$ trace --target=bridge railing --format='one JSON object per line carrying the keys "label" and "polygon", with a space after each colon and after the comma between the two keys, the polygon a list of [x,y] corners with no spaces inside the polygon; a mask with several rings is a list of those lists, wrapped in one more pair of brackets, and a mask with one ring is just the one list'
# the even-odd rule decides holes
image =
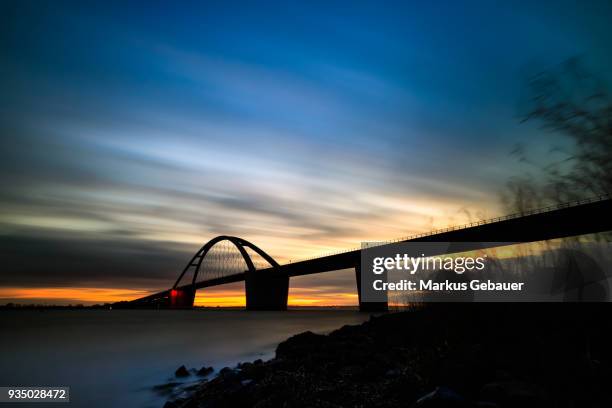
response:
{"label": "bridge railing", "polygon": [[[376,242],[373,246],[383,245],[416,239],[439,234],[473,227],[527,216],[539,214],[561,209],[607,200],[612,198],[611,194],[607,193],[600,195],[568,202],[555,204],[497,217],[449,227],[431,230],[425,232],[383,241]],[[353,247],[353,248],[329,252],[289,262],[294,263],[330,256],[361,250],[361,247]]]}

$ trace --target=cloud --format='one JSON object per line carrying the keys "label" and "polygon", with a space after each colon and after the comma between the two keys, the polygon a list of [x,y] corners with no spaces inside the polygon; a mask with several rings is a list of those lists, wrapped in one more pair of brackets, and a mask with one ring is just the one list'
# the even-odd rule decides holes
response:
{"label": "cloud", "polygon": [[79,239],[58,237],[37,237],[1,237],[3,265],[4,273],[0,275],[0,286],[11,287],[90,287],[113,288],[130,288],[134,290],[146,290],[170,287],[192,254],[183,252],[172,243],[165,245],[161,243],[152,244],[126,239],[105,240],[88,237]]}

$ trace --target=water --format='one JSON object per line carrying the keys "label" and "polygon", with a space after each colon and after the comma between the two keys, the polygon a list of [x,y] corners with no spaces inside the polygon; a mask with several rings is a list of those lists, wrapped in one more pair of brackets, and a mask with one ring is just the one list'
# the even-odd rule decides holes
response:
{"label": "water", "polygon": [[[161,407],[167,399],[152,390],[153,386],[175,381],[174,372],[182,364],[190,368],[199,368],[204,365],[211,366],[218,370],[226,366],[235,366],[237,362],[271,358],[277,344],[292,335],[308,330],[325,333],[347,324],[358,324],[367,319],[368,315],[346,310],[263,312],[200,310],[179,311],[163,310],[64,310],[30,311],[0,311],[0,386],[71,386],[71,407]],[[39,408],[48,404],[23,404],[19,407],[33,406]]]}

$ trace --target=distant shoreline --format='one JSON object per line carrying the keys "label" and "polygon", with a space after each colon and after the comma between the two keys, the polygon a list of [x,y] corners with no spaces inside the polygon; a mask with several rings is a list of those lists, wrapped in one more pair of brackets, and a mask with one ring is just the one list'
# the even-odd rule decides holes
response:
{"label": "distant shoreline", "polygon": [[[112,304],[78,305],[51,305],[29,304],[10,304],[0,305],[0,311],[5,310],[92,310],[164,310],[172,310],[170,309],[136,309],[112,308]],[[358,306],[332,306],[288,306],[288,311],[301,310],[351,310],[358,311]],[[195,306],[191,309],[177,309],[180,310],[217,310],[246,311],[245,307],[241,306],[220,306],[216,307],[204,306]]]}

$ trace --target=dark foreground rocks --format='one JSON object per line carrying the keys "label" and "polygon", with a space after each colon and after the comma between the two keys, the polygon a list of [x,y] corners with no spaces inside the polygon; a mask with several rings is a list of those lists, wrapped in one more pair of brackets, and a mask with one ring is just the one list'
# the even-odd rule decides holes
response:
{"label": "dark foreground rocks", "polygon": [[187,369],[184,365],[181,365],[175,372],[175,376],[180,378],[181,377],[186,377],[190,375],[189,371]]}
{"label": "dark foreground rocks", "polygon": [[213,367],[209,367],[203,366],[195,374],[201,377],[205,377],[212,373],[214,371]]}
{"label": "dark foreground rocks", "polygon": [[278,345],[275,358],[266,362],[241,363],[236,369],[223,369],[215,379],[200,383],[189,397],[169,402],[168,407],[464,407],[612,407],[611,353],[612,333],[609,329],[612,308],[606,304],[440,304],[419,310],[375,317],[360,326],[346,326],[327,335],[320,335],[309,332],[299,334]]}

